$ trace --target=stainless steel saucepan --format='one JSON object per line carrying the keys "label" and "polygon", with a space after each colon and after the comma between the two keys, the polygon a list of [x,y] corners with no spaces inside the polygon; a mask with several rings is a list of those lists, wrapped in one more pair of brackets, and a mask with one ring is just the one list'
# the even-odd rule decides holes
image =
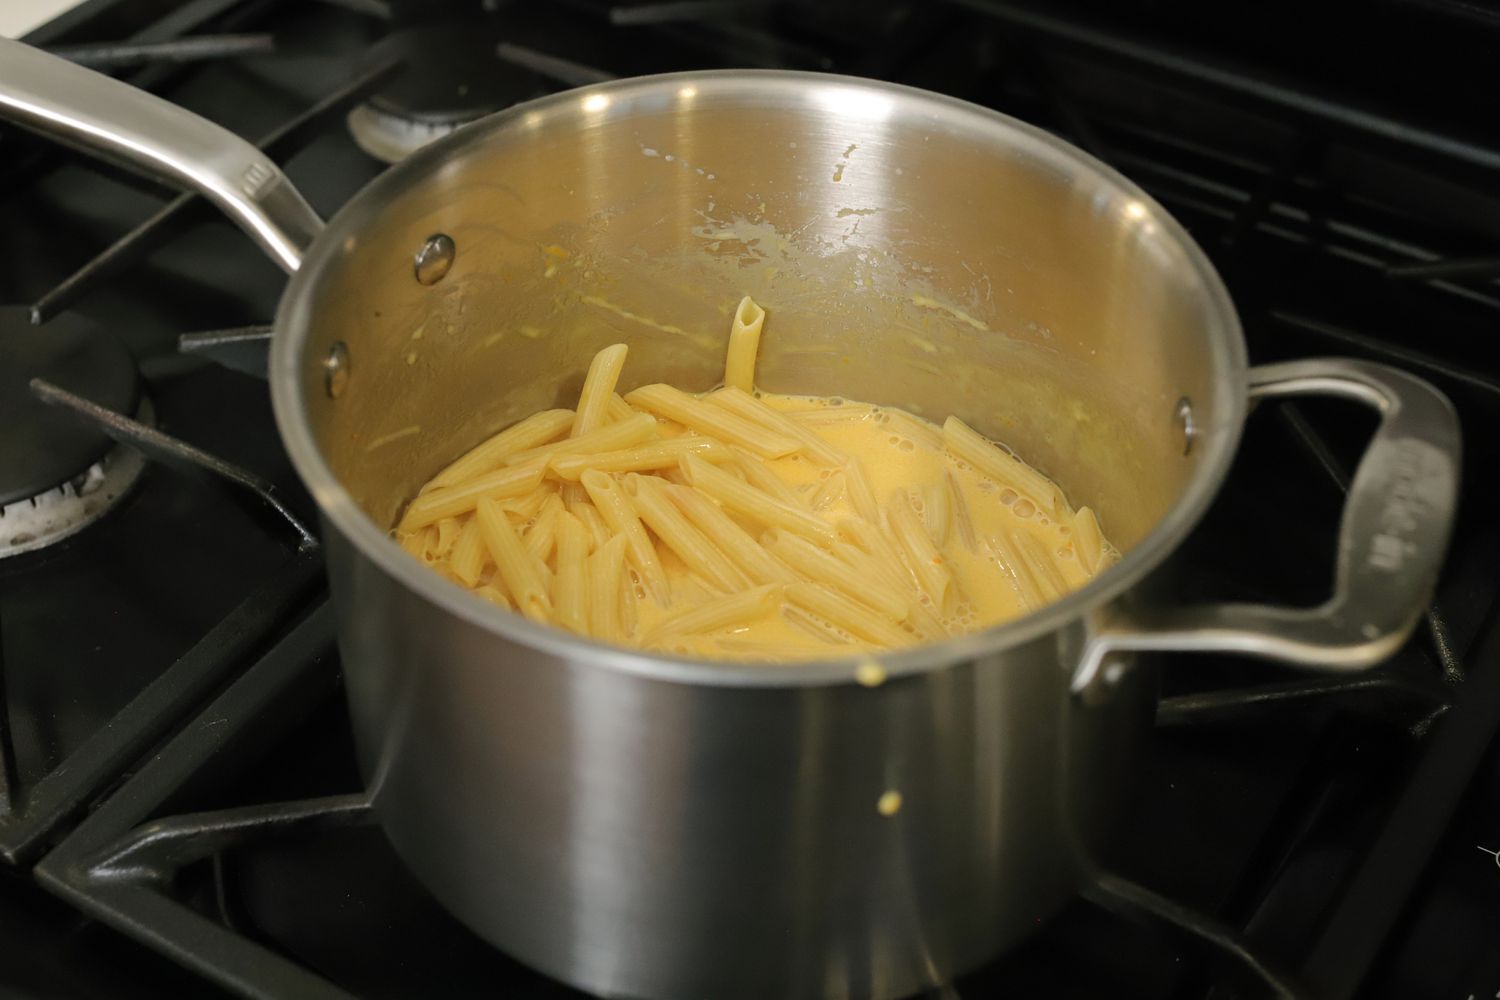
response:
{"label": "stainless steel saucepan", "polygon": [[[1106,834],[1153,711],[1152,650],[1225,650],[1326,670],[1360,670],[1403,642],[1431,591],[1452,524],[1460,443],[1452,408],[1430,385],[1385,366],[1328,358],[1248,369],[1236,315],[1216,273],[1180,226],[1132,183],[1074,148],[1004,115],[928,93],[855,79],[781,72],[698,73],[624,80],[523,104],[456,132],[385,173],[323,226],[278,168],[241,140],[162,101],[15,43],[0,42],[0,114],[175,180],[210,197],[292,274],[276,318],[270,385],[284,443],[321,509],[358,751],[385,829],[400,855],[450,910],[492,942],[534,967],[596,993],[652,997],[901,996],[941,982],[1010,946],[1075,893],[1094,838]],[[857,685],[852,661],[756,666],[694,662],[600,646],[498,610],[412,561],[387,536],[399,508],[435,470],[491,432],[538,408],[571,404],[592,352],[617,340],[631,344],[626,381],[705,389],[720,379],[728,311],[747,292],[770,310],[759,381],[773,391],[842,395],[965,420],[1008,443],[1099,514],[1125,557],[1083,590],[1009,625],[884,658],[886,684]],[[1153,603],[1172,554],[1221,488],[1253,400],[1304,394],[1341,396],[1379,409],[1382,421],[1348,491],[1333,597],[1316,608]]]}

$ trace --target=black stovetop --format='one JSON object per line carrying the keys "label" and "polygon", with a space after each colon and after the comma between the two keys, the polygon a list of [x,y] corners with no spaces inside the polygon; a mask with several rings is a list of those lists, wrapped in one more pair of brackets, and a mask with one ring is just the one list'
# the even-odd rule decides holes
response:
{"label": "black stovetop", "polygon": [[[1437,382],[1458,404],[1467,435],[1460,526],[1434,605],[1417,634],[1389,665],[1350,681],[1308,676],[1222,656],[1171,661],[1150,756],[1110,866],[1153,897],[1114,884],[1088,894],[1017,949],[944,995],[1175,998],[1261,995],[1258,965],[1318,996],[1479,998],[1500,992],[1500,744],[1500,630],[1495,626],[1500,538],[1487,501],[1496,495],[1500,372],[1492,345],[1500,324],[1500,147],[1486,74],[1500,19],[1484,5],[1412,0],[1373,5],[1354,25],[1317,23],[1290,6],[1147,3],[576,3],[498,4],[482,37],[506,43],[486,93],[504,104],[605,75],[715,66],[783,66],[880,76],[968,98],[1054,129],[1130,174],[1184,222],[1226,275],[1256,362],[1342,352],[1399,364]],[[404,871],[362,808],[317,555],[239,490],[153,465],[120,508],[60,546],[0,563],[0,991],[32,996],[309,995],[573,995],[489,948],[445,914]],[[0,130],[0,231],[8,235],[0,303],[102,324],[132,349],[162,429],[272,481],[300,516],[312,514],[275,435],[263,381],[177,349],[180,334],[267,324],[284,279],[242,236],[199,204],[28,136]],[[349,138],[343,115],[372,91],[397,104],[422,99],[422,51],[382,40],[412,6],[365,0],[297,4],[249,0],[95,0],[31,39],[52,46],[230,36],[225,59],[117,64],[115,72],[266,143],[325,216],[383,168]],[[1222,498],[1184,552],[1183,595],[1312,603],[1327,590],[1343,479],[1371,425],[1348,407],[1301,403],[1257,412]]]}

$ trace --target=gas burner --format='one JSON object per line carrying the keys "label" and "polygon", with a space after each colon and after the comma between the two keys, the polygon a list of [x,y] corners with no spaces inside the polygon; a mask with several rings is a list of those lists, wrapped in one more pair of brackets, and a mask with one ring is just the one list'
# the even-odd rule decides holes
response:
{"label": "gas burner", "polygon": [[368,57],[373,62],[398,58],[404,67],[390,83],[348,114],[346,121],[357,144],[367,153],[390,164],[464,125],[540,91],[530,71],[505,63],[496,56],[502,35],[499,25],[493,19],[476,17],[406,28],[393,33],[371,48]]}
{"label": "gas burner", "polygon": [[114,337],[69,315],[43,326],[31,326],[25,308],[0,308],[0,424],[7,432],[0,436],[0,559],[41,548],[71,535],[107,512],[138,478],[144,463],[135,452],[117,447],[108,436],[73,415],[38,401],[30,389],[30,379],[40,377],[118,412],[151,414],[140,394],[138,373],[129,351]]}
{"label": "gas burner", "polygon": [[[50,546],[74,534],[103,516],[129,491],[141,474],[146,460],[131,448],[117,447],[81,474],[41,494],[0,507],[0,560]],[[149,404],[144,404],[137,418],[149,424]]]}

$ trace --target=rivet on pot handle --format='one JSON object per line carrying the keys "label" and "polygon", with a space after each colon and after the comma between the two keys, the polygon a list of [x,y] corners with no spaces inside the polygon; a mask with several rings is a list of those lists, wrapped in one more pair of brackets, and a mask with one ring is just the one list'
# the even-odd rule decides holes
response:
{"label": "rivet on pot handle", "polygon": [[1353,477],[1342,518],[1333,595],[1314,609],[1247,604],[1220,604],[1149,610],[1115,605],[1100,615],[1071,679],[1074,694],[1088,694],[1116,679],[1111,654],[1134,651],[1217,651],[1259,656],[1314,669],[1345,671],[1361,670],[1384,660],[1406,640],[1430,597],[1451,535],[1458,494],[1461,433],[1450,402],[1429,383],[1390,366],[1336,357],[1267,365],[1250,370],[1249,394],[1252,400],[1303,395],[1335,396],[1360,401],[1381,412],[1382,420]]}
{"label": "rivet on pot handle", "polygon": [[101,152],[113,160],[155,176],[171,179],[205,196],[237,223],[287,272],[296,271],[304,251],[321,230],[323,223],[274,162],[257,148],[231,132],[158,97],[25,44],[0,38],[0,116],[64,141]]}

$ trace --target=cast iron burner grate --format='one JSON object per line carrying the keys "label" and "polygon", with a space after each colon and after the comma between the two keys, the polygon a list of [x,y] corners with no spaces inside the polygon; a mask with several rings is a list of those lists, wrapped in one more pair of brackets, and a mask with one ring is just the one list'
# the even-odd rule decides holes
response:
{"label": "cast iron burner grate", "polygon": [[[1045,990],[1047,995],[1198,996],[1213,983],[1235,995],[1403,996],[1371,977],[1392,963],[1379,952],[1481,763],[1489,786],[1500,784],[1500,756],[1484,753],[1500,720],[1500,629],[1490,629],[1463,698],[1405,769],[1410,738],[1383,718],[1376,726],[1342,712],[1323,727],[1252,726],[1224,732],[1179,728],[1181,713],[1155,738],[1145,808],[1154,814],[1144,854],[1126,861],[1158,880],[1226,878],[1220,917],[1175,905],[1119,876],[1102,874],[1094,890],[1016,952],[941,991],[959,997]],[[436,988],[448,996],[490,995],[498,984],[533,995],[576,995],[497,954],[451,919],[416,885],[375,828],[359,787],[340,700],[330,612],[318,607],[208,707],[37,867],[40,882],[85,912],[142,939],[239,995],[310,997],[396,997]],[[1345,891],[1318,883],[1319,839],[1351,800],[1369,799],[1371,782],[1388,781],[1388,767],[1406,776],[1369,851],[1354,859]],[[1206,832],[1244,837],[1246,825],[1257,847],[1242,870],[1238,851],[1197,853],[1202,872],[1173,872],[1172,854]],[[1247,825],[1234,807],[1216,819],[1193,818],[1194,800],[1218,783],[1236,792],[1239,809],[1265,805],[1270,820]],[[1500,974],[1500,961],[1487,950],[1470,966],[1447,970],[1450,980],[1480,989]],[[1255,751],[1261,773],[1247,776],[1222,767],[1229,735]],[[259,758],[229,798],[244,804],[224,805],[225,762]],[[1351,767],[1351,744],[1368,754],[1367,766]],[[1262,781],[1265,770],[1286,772],[1287,785]],[[1313,878],[1293,878],[1287,872],[1308,864]],[[1491,799],[1488,819],[1500,819],[1500,804]],[[310,797],[275,800],[288,791]]]}
{"label": "cast iron burner grate", "polygon": [[[574,0],[542,11],[491,4],[503,102],[625,74],[728,65],[826,69],[889,78],[975,100],[1049,127],[1128,173],[1188,225],[1229,281],[1256,361],[1341,352],[1391,362],[1433,379],[1458,403],[1469,436],[1458,540],[1421,633],[1389,665],[1354,678],[1304,677],[1224,658],[1172,662],[1137,811],[1107,863],[1118,873],[993,966],[940,991],[943,996],[1258,996],[1271,988],[1262,973],[1325,997],[1491,996],[1500,986],[1492,935],[1500,925],[1500,880],[1488,883],[1500,845],[1500,675],[1494,566],[1500,537],[1484,501],[1495,494],[1500,385],[1491,345],[1497,317],[1500,147],[1451,101],[1435,116],[1409,78],[1446,93],[1483,93],[1487,23],[1473,9],[1419,0],[1367,15],[1357,46],[1302,12],[1228,3],[1206,18],[1137,4],[672,2],[617,4]],[[0,726],[0,844],[7,860],[28,862],[52,845],[35,877],[80,909],[239,995],[571,994],[475,940],[408,878],[370,820],[348,743],[316,551],[273,544],[256,589],[153,682],[99,718],[113,720],[38,780],[18,782],[16,762],[38,757],[26,726]],[[0,208],[7,230],[31,234],[30,253],[0,277],[0,301],[27,303],[36,321],[105,314],[128,342],[170,424],[199,425],[218,443],[270,433],[269,417],[227,373],[174,358],[184,328],[182,349],[260,374],[279,279],[192,195],[161,200],[155,190],[5,133],[0,179],[36,197]],[[192,0],[142,28],[139,3],[93,2],[34,38],[220,116],[235,116],[328,213],[375,171],[343,134],[339,120],[394,86],[410,70],[375,46],[401,12],[380,0],[342,0],[293,8],[255,0]],[[1338,505],[1361,429],[1340,410],[1297,404],[1255,418],[1229,488],[1189,546],[1184,593],[1197,598],[1320,598]],[[166,478],[148,470],[136,499],[51,557],[0,571],[0,582],[18,589],[55,572],[85,546],[144,547],[124,531]],[[94,190],[140,208],[140,225],[58,231],[58,220],[88,218]],[[24,712],[37,679],[17,664],[14,613],[3,624],[10,713]],[[1285,513],[1280,532],[1247,531],[1268,509]],[[238,567],[244,523],[224,539]],[[178,293],[143,297],[146,277]],[[205,565],[202,590],[222,586]]]}

